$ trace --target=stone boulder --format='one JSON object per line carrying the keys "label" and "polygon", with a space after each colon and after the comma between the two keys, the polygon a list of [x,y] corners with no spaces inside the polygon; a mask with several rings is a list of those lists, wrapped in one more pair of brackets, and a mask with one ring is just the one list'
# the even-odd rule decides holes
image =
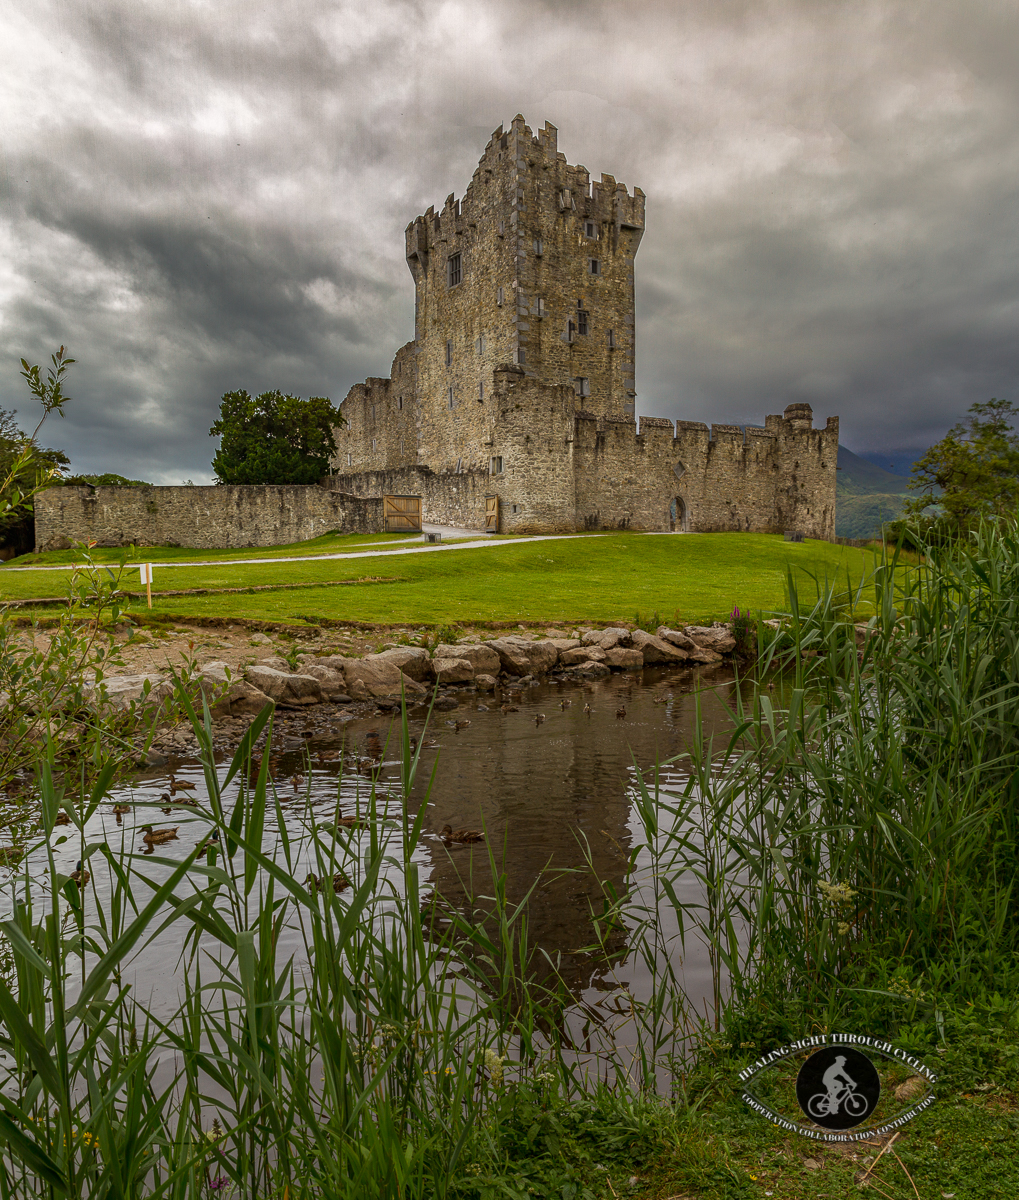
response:
{"label": "stone boulder", "polygon": [[735,649],[735,639],[728,625],[716,624],[710,627],[701,627],[687,626],[684,631],[700,648],[720,654],[729,654]]}
{"label": "stone boulder", "polygon": [[546,674],[557,663],[559,655],[556,647],[548,640],[534,642],[511,635],[491,641],[486,645],[499,655],[501,669],[510,675],[520,677],[531,675],[537,676]]}
{"label": "stone boulder", "polygon": [[632,639],[633,647],[642,653],[644,664],[672,664],[677,665],[687,662],[688,652],[676,646],[641,629],[633,630]]}
{"label": "stone boulder", "polygon": [[[105,690],[108,703],[117,708],[127,709],[132,703],[140,701],[153,702],[170,697],[174,691],[173,682],[159,674],[149,673],[104,678],[101,685]],[[146,683],[149,689],[146,694]]]}
{"label": "stone boulder", "polygon": [[597,647],[592,646],[567,650],[560,654],[560,662],[565,666],[573,666],[585,662],[604,661],[607,652]]}
{"label": "stone boulder", "polygon": [[563,652],[578,648],[582,645],[580,638],[571,638],[559,636],[549,636],[545,641],[554,647],[561,656]]}
{"label": "stone boulder", "polygon": [[593,630],[584,634],[582,639],[583,645],[594,646],[606,650],[619,645],[630,645],[632,636],[630,630],[622,627],[612,627],[601,630]]}
{"label": "stone boulder", "polygon": [[698,649],[698,644],[684,632],[670,629],[664,626],[660,626],[656,632],[656,636],[683,650],[692,651]]}
{"label": "stone boulder", "polygon": [[209,700],[211,710],[214,717],[223,717],[257,713],[271,702],[270,697],[248,681],[238,671],[230,671],[225,662],[212,662],[203,666],[199,684]]}
{"label": "stone boulder", "polygon": [[346,682],[343,672],[332,667],[322,665],[318,662],[313,661],[306,664],[303,669],[303,673],[319,680],[324,697],[328,701],[333,701],[346,694]]}
{"label": "stone boulder", "polygon": [[[372,655],[363,659],[343,658],[343,669],[348,695],[357,700],[384,697],[399,697],[402,691],[408,697],[422,695],[426,689],[403,673],[397,666],[380,655]],[[322,659],[321,663],[329,663],[330,659]]]}
{"label": "stone boulder", "polygon": [[475,680],[475,667],[467,658],[436,657],[431,660],[432,669],[437,683],[444,684],[471,682]]}
{"label": "stone boulder", "polygon": [[603,660],[610,668],[618,670],[641,670],[644,665],[644,656],[640,650],[632,649],[616,646],[605,651]]}
{"label": "stone boulder", "polygon": [[497,678],[492,675],[485,673],[475,675],[475,683],[479,691],[486,692],[493,691],[497,685]]}
{"label": "stone boulder", "polygon": [[611,674],[611,669],[602,662],[588,661],[566,668],[567,674],[586,679],[595,679],[607,677]]}
{"label": "stone boulder", "polygon": [[499,654],[489,645],[478,643],[459,643],[455,645],[440,644],[436,646],[434,653],[434,659],[464,659],[473,665],[475,672],[494,674],[499,672],[501,664]]}
{"label": "stone boulder", "polygon": [[293,706],[303,706],[321,703],[323,699],[322,684],[312,675],[294,674],[258,665],[246,668],[245,680],[263,692],[278,704]]}
{"label": "stone boulder", "polygon": [[423,647],[400,646],[387,649],[374,657],[392,663],[405,675],[416,682],[423,683],[430,680],[433,676],[431,661],[428,651]]}
{"label": "stone boulder", "polygon": [[715,651],[699,647],[688,653],[688,663],[693,664],[708,665],[718,663],[722,661],[722,655]]}

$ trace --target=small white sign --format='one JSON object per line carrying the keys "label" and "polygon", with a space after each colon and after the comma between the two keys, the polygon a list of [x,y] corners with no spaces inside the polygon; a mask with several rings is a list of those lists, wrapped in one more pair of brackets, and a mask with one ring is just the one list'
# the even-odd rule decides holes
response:
{"label": "small white sign", "polygon": [[151,584],[153,580],[152,573],[152,566],[151,562],[146,564],[141,564],[139,568],[140,572],[140,582],[143,584]]}

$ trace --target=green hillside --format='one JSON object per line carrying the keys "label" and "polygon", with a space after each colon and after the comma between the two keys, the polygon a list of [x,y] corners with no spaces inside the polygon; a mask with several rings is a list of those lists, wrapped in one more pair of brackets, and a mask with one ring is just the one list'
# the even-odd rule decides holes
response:
{"label": "green hillside", "polygon": [[901,517],[904,500],[908,498],[908,480],[867,461],[840,445],[838,451],[838,469],[836,491],[836,534],[841,537],[864,538],[879,535],[882,525]]}

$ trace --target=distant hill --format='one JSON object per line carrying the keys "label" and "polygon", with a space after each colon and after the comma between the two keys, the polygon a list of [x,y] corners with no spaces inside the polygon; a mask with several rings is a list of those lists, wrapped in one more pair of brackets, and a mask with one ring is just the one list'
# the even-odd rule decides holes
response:
{"label": "distant hill", "polygon": [[908,479],[885,469],[857,455],[840,445],[838,451],[836,494],[836,534],[841,537],[862,538],[879,536],[882,525],[901,517],[903,501],[908,497]]}

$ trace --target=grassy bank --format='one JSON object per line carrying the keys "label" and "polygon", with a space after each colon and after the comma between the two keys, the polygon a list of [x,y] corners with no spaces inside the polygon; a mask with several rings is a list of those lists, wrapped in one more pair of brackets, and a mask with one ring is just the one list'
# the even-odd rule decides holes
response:
{"label": "grassy bank", "polygon": [[[874,563],[874,553],[820,542],[786,543],[780,536],[725,534],[674,537],[632,534],[611,535],[401,554],[394,552],[358,559],[170,568],[155,573],[155,589],[282,587],[381,577],[392,581],[357,584],[347,587],[307,586],[291,591],[153,598],[157,614],[218,617],[241,616],[269,620],[328,620],[426,624],[480,621],[533,621],[537,622],[633,620],[635,612],[660,613],[663,620],[690,623],[727,617],[734,605],[759,611],[782,607],[790,568],[806,589],[812,576],[844,589],[857,584]],[[60,594],[66,583],[56,572],[14,572],[0,568],[0,599]],[[126,569],[123,585],[137,591],[137,575]],[[198,557],[219,558],[221,552],[204,552]]]}

